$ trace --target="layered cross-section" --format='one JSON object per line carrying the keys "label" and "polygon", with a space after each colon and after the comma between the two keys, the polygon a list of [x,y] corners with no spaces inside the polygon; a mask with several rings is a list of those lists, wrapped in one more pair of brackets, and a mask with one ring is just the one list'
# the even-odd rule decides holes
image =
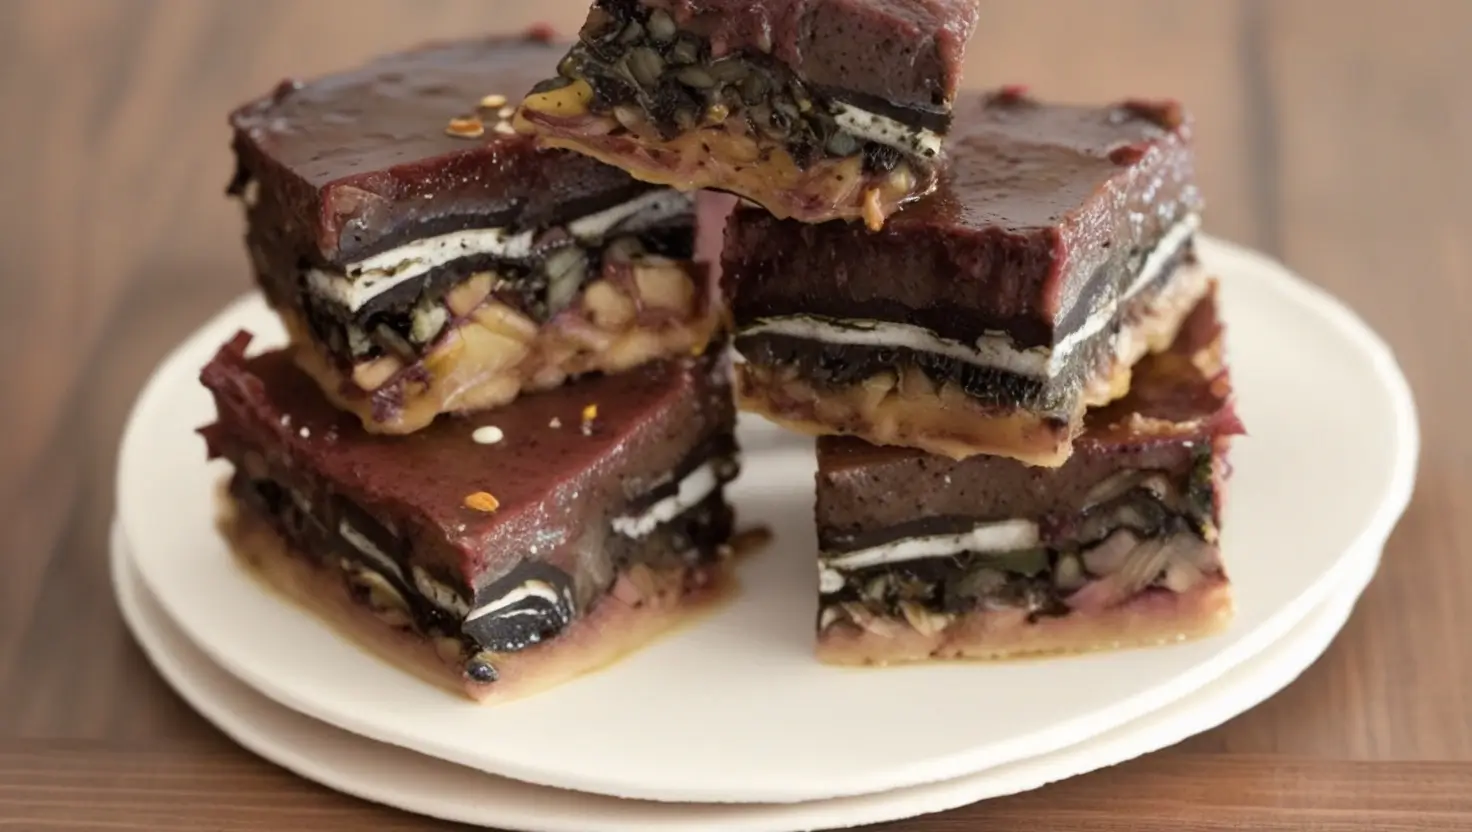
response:
{"label": "layered cross-section", "polygon": [[912,447],[955,458],[991,453],[1050,467],[1066,461],[1086,407],[1111,401],[1128,389],[1130,368],[1140,357],[1169,345],[1181,321],[1206,291],[1207,279],[1193,248],[1201,211],[1186,117],[1175,104],[1130,102],[1103,108],[1045,104],[1011,90],[964,98],[957,106],[946,171],[936,192],[896,215],[877,233],[838,223],[807,225],[740,208],[729,218],[721,277],[737,329],[742,405],[790,427],[816,434],[847,434],[880,444]]}
{"label": "layered cross-section", "polygon": [[517,125],[538,134],[544,145],[577,150],[622,168],[643,180],[684,189],[713,188],[744,196],[778,216],[809,222],[858,218],[874,229],[903,204],[934,187],[966,45],[979,13],[971,0],[781,0],[756,3],[745,0],[597,0],[574,46],[559,66],[557,77],[536,87],[523,104]]}
{"label": "layered cross-section", "polygon": [[817,526],[820,549],[819,657],[835,664],[865,664],[1075,652],[1167,642],[1216,632],[1231,619],[1232,597],[1219,546],[1229,443],[1242,429],[1234,411],[1213,292],[1193,311],[1170,348],[1139,363],[1129,395],[1090,413],[1073,457],[1061,468],[1042,468],[990,455],[957,461],[896,447],[877,447],[849,437],[823,437],[818,444]]}
{"label": "layered cross-section", "polygon": [[622,172],[577,154],[538,150],[509,126],[515,101],[554,65],[566,46],[527,36],[443,43],[379,59],[361,68],[304,83],[284,82],[272,95],[239,108],[231,117],[239,171],[231,189],[247,207],[247,242],[258,281],[293,336],[298,361],[340,407],[358,414],[367,429],[387,433],[413,433],[444,412],[468,412],[498,407],[526,391],[549,389],[586,372],[621,372],[646,361],[704,348],[719,320],[716,295],[705,267],[693,263],[694,207],[690,195],[637,182]]}
{"label": "layered cross-section", "polygon": [[734,516],[722,493],[740,467],[724,350],[643,365],[620,376],[599,376],[520,400],[477,418],[440,420],[407,438],[370,434],[355,418],[336,409],[283,351],[247,358],[249,336],[242,334],[221,350],[201,374],[217,405],[218,421],[202,430],[212,458],[221,456],[233,465],[222,528],[236,555],[279,590],[398,665],[478,700],[522,697],[614,660],[717,600],[730,585],[728,547]]}

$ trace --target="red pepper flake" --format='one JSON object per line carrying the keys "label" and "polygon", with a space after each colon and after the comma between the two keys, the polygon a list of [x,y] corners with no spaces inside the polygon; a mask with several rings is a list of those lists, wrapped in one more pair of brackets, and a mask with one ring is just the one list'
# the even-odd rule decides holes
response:
{"label": "red pepper flake", "polygon": [[464,505],[470,509],[486,513],[490,513],[494,512],[498,509],[500,504],[498,499],[488,492],[481,491],[470,494],[464,500]]}
{"label": "red pepper flake", "polygon": [[998,103],[1007,104],[1013,104],[1020,103],[1028,98],[1029,86],[1020,84],[1009,84],[1001,87],[997,92],[994,98]]}
{"label": "red pepper flake", "polygon": [[549,43],[557,38],[556,30],[548,23],[543,22],[534,24],[527,29],[526,34],[527,39],[545,43]]}
{"label": "red pepper flake", "polygon": [[1185,123],[1185,112],[1183,106],[1177,101],[1169,99],[1158,100],[1130,99],[1120,103],[1118,108],[1131,116],[1149,121],[1166,130],[1176,130]]}
{"label": "red pepper flake", "polygon": [[1109,152],[1108,157],[1111,162],[1121,165],[1132,165],[1140,161],[1148,152],[1150,145],[1144,141],[1118,145]]}

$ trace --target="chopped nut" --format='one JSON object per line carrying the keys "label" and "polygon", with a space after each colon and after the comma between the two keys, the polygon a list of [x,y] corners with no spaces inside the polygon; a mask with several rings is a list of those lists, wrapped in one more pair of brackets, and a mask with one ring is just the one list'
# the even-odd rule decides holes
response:
{"label": "chopped nut", "polygon": [[487,492],[482,491],[471,494],[466,497],[463,504],[468,508],[478,511],[489,513],[496,511],[499,507],[500,503],[494,496]]}
{"label": "chopped nut", "polygon": [[397,357],[390,355],[383,355],[373,360],[361,363],[355,366],[352,373],[353,382],[361,389],[367,391],[375,391],[382,387],[397,373],[402,370],[404,365]]}
{"label": "chopped nut", "polygon": [[596,326],[609,330],[621,329],[633,320],[637,313],[637,309],[632,301],[609,281],[600,280],[591,284],[584,290],[582,304]]}
{"label": "chopped nut", "polygon": [[508,306],[494,300],[486,303],[475,311],[474,318],[484,328],[495,334],[523,343],[531,342],[537,335],[539,328],[535,322]]}
{"label": "chopped nut", "polygon": [[452,118],[446,128],[446,133],[452,137],[463,138],[478,138],[484,135],[485,129],[484,123],[478,118],[474,117]]}
{"label": "chopped nut", "polygon": [[910,625],[923,636],[929,637],[945,630],[951,622],[950,617],[945,614],[932,611],[919,604],[907,600],[900,603],[901,612]]}
{"label": "chopped nut", "polygon": [[843,612],[838,606],[828,606],[823,608],[820,614],[818,629],[822,631],[827,629],[843,617]]}
{"label": "chopped nut", "polygon": [[488,445],[499,443],[504,437],[504,432],[498,427],[492,425],[488,425],[479,428],[474,431],[472,435],[473,441],[479,444]]}
{"label": "chopped nut", "polygon": [[441,636],[435,639],[436,652],[442,660],[448,663],[458,664],[463,661],[464,648],[462,643],[459,639]]}
{"label": "chopped nut", "polygon": [[498,94],[491,94],[481,98],[480,107],[487,109],[497,109],[507,105],[508,101],[506,96]]}
{"label": "chopped nut", "polygon": [[675,265],[640,263],[634,267],[635,284],[642,302],[649,306],[687,315],[695,299],[695,289],[684,270]]}
{"label": "chopped nut", "polygon": [[864,195],[862,209],[863,218],[869,230],[876,232],[882,229],[885,217],[880,200],[880,191],[876,188],[869,188]]}
{"label": "chopped nut", "polygon": [[445,296],[446,306],[457,316],[468,316],[484,302],[491,292],[493,277],[490,272],[482,272],[474,275],[447,292]]}

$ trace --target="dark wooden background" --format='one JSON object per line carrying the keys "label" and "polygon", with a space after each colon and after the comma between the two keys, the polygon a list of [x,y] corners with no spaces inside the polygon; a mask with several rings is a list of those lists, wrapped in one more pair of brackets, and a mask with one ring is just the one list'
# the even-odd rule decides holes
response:
{"label": "dark wooden background", "polygon": [[[903,829],[1274,830],[1472,829],[1472,411],[1468,367],[1472,340],[1472,1],[1436,0],[1002,0],[985,2],[967,76],[971,85],[1025,82],[1047,97],[1179,96],[1196,112],[1211,232],[1267,250],[1348,301],[1392,342],[1417,394],[1426,444],[1414,503],[1389,544],[1384,567],[1339,640],[1299,681],[1263,706],[1173,750],[1033,793],[899,825]],[[0,827],[28,829],[245,830],[436,829],[435,824],[339,796],[288,775],[234,747],[160,683],[124,630],[109,592],[104,561],[116,443],[131,399],[161,354],[229,299],[248,289],[238,213],[221,195],[230,171],[224,113],[289,74],[313,74],[425,38],[517,29],[543,18],[571,32],[585,0],[0,0],[0,356]]]}

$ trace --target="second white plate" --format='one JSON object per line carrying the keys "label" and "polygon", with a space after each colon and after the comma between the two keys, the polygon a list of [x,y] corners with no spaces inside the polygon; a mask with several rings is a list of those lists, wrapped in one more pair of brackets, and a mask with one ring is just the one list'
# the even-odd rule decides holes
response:
{"label": "second white plate", "polygon": [[1115,764],[1175,743],[1249,709],[1291,682],[1323,652],[1343,625],[1380,559],[1378,550],[1366,550],[1348,562],[1330,596],[1283,639],[1199,691],[1165,708],[1073,747],[957,779],[876,794],[792,804],[696,804],[625,800],[553,789],[485,774],[344,732],[284,708],[243,685],[204,655],[171,623],[139,579],[116,527],[111,551],[114,588],[124,617],[155,667],[195,709],[246,748],[302,776],[351,795],[440,819],[527,832],[649,832],[698,829],[704,832],[770,832],[848,827],[911,817],[1023,791]]}
{"label": "second white plate", "polygon": [[716,616],[603,671],[534,698],[500,707],[483,707],[457,700],[357,650],[297,608],[285,606],[236,567],[212,527],[212,486],[225,469],[207,464],[194,429],[212,420],[213,408],[196,375],[211,354],[240,327],[257,332],[262,346],[281,342],[281,329],[257,297],[235,305],[194,335],[161,366],[141,396],[123,440],[118,487],[120,516],[144,581],[178,625],[215,660],[253,687],[288,707],[352,732],[475,768],[535,783],[623,797],[698,802],[795,802],[876,792],[944,780],[1075,745],[1197,691],[1280,638],[1327,596],[1352,550],[1380,546],[1409,498],[1417,451],[1416,422],[1405,383],[1384,345],[1345,308],[1271,262],[1232,246],[1206,241],[1202,256],[1223,279],[1224,312],[1242,413],[1252,435],[1236,447],[1225,556],[1240,600],[1237,620],[1223,636],[1166,647],[1034,662],[931,665],[873,671],[835,669],[815,663],[810,652],[816,593],[811,516],[813,462],[810,444],[747,421],[741,430],[747,468],[731,494],[743,519],[773,526],[775,545],[742,568],[743,597]]}

